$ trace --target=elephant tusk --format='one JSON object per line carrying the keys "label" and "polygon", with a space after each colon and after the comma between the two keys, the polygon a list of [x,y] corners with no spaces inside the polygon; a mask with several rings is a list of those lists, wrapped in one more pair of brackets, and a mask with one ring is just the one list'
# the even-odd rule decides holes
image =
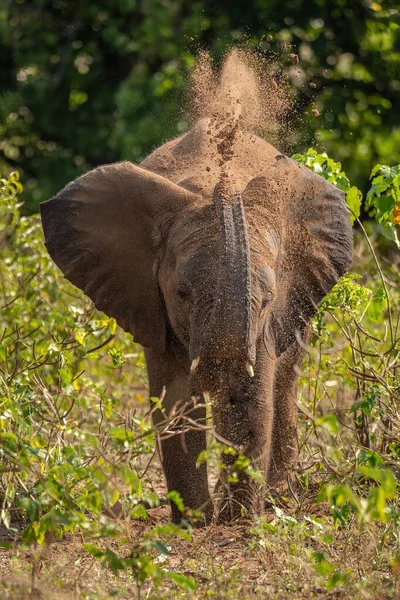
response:
{"label": "elephant tusk", "polygon": [[190,371],[193,373],[197,368],[199,364],[200,360],[200,356],[197,356],[192,362],[191,364]]}
{"label": "elephant tusk", "polygon": [[254,369],[250,362],[248,361],[246,361],[246,369],[250,377],[254,378]]}

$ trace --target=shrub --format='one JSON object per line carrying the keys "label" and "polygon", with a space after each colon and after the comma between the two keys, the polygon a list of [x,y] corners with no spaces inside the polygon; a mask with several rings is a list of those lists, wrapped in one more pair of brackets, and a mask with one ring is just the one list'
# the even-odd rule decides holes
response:
{"label": "shrub", "polygon": [[[0,240],[2,260],[1,282],[0,411],[1,519],[11,533],[21,534],[24,544],[43,544],[51,537],[80,532],[90,539],[85,548],[114,571],[129,570],[137,583],[142,584],[148,575],[156,582],[166,576],[185,588],[194,586],[192,579],[161,569],[153,560],[154,556],[168,551],[163,541],[170,535],[191,536],[171,524],[160,531],[152,529],[140,540],[125,539],[131,550],[126,556],[119,556],[111,549],[109,541],[116,537],[124,539],[127,535],[117,520],[110,518],[122,511],[134,518],[147,519],[146,507],[158,505],[158,496],[145,482],[146,464],[154,454],[155,432],[147,415],[139,416],[131,398],[141,403],[145,380],[143,354],[128,336],[117,330],[115,321],[97,312],[89,300],[65,281],[50,259],[43,244],[39,216],[21,217],[18,197],[22,190],[17,173],[12,173],[8,180],[0,180],[1,221]],[[92,544],[93,537],[103,541],[101,546]]]}
{"label": "shrub", "polygon": [[[42,545],[54,537],[81,533],[87,551],[115,573],[127,571],[140,588],[147,578],[156,585],[166,578],[189,592],[196,587],[194,580],[159,566],[159,556],[168,555],[167,538],[172,535],[190,538],[190,534],[172,525],[156,528],[150,526],[136,539],[113,516],[120,514],[136,519],[147,519],[146,507],[157,506],[159,499],[148,479],[148,467],[155,453],[156,432],[150,422],[151,411],[142,410],[146,384],[143,354],[130,338],[117,328],[115,321],[96,311],[92,303],[61,276],[44,249],[39,216],[21,216],[19,199],[22,187],[15,172],[0,186],[0,241],[1,255],[0,292],[1,321],[0,338],[0,518],[10,533],[28,545]],[[400,544],[398,529],[400,517],[397,488],[400,471],[400,261],[392,242],[385,242],[382,233],[398,244],[399,167],[377,166],[372,173],[372,187],[365,205],[376,222],[360,222],[361,192],[350,183],[339,163],[311,149],[295,158],[345,191],[355,229],[355,254],[352,272],[344,276],[322,302],[312,324],[313,336],[302,369],[298,401],[302,453],[297,471],[299,488],[291,491],[297,511],[292,517],[275,505],[276,525],[260,524],[253,534],[255,542],[265,546],[265,532],[275,541],[294,534],[296,540],[327,539],[340,527],[365,527],[370,523],[383,523],[382,543]],[[304,550],[317,576],[330,588],[347,583],[351,574],[334,567],[323,552]],[[327,503],[333,519],[329,525],[304,514],[303,501],[308,496]],[[232,451],[215,443],[199,460],[210,460],[219,465],[216,453]],[[248,461],[237,458],[236,468],[248,468]],[[171,501],[182,502],[177,494],[171,493]],[[122,540],[122,549],[113,545],[115,539]],[[153,408],[160,407],[160,400],[153,399]]]}

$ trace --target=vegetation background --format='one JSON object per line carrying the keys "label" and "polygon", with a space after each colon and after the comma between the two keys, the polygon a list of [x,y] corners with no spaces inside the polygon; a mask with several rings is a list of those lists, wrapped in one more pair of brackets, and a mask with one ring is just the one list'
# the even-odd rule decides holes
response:
{"label": "vegetation background", "polygon": [[[0,0],[0,589],[5,598],[149,598],[280,599],[292,598],[391,599],[400,596],[400,309],[400,260],[399,251],[400,201],[400,13],[397,1],[264,0],[223,2],[168,0],[64,0]],[[289,80],[293,103],[279,144],[283,150],[345,191],[355,230],[354,265],[322,303],[313,323],[313,338],[303,365],[298,398],[301,454],[295,469],[297,484],[285,497],[269,498],[269,508],[258,523],[194,531],[171,526],[163,480],[155,454],[156,437],[170,434],[170,419],[154,430],[149,413],[160,403],[154,398],[149,411],[146,400],[146,373],[141,348],[116,327],[115,321],[96,311],[89,300],[61,277],[44,248],[37,206],[77,175],[98,164],[124,159],[138,161],[165,140],[185,131],[189,125],[184,106],[186,83],[199,49],[210,49],[217,62],[232,44],[247,44],[278,65],[276,77]],[[203,457],[216,473],[221,465],[221,453],[231,450],[211,442]],[[231,473],[249,466],[239,455]],[[168,499],[179,504],[182,500],[174,493]]]}
{"label": "vegetation background", "polygon": [[[199,49],[209,49],[218,60],[232,44],[245,43],[258,48],[270,57],[272,52],[291,78],[294,98],[292,110],[288,117],[288,136],[281,142],[289,153],[304,149],[313,141],[342,163],[351,180],[365,192],[371,166],[377,163],[392,164],[400,146],[400,61],[399,9],[397,0],[374,1],[370,0],[267,0],[216,2],[200,0],[3,0],[0,4],[0,169],[20,170],[25,189],[25,200],[32,211],[76,176],[99,164],[125,159],[137,162],[162,142],[185,131],[189,127],[182,108],[188,75]],[[297,53],[301,62],[294,67],[290,55]],[[320,112],[317,118],[311,113],[312,107]]]}

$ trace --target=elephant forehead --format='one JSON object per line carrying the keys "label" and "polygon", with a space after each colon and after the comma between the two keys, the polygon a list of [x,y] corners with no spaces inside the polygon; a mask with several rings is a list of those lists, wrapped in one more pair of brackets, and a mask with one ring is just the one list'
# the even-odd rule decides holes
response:
{"label": "elephant forehead", "polygon": [[212,249],[214,253],[218,253],[218,226],[214,208],[211,204],[207,204],[198,208],[189,211],[185,211],[180,215],[178,215],[170,230],[166,244],[168,254],[173,254],[178,262],[185,262],[189,257],[198,252]]}
{"label": "elephant forehead", "polygon": [[[192,270],[210,271],[215,270],[218,265],[220,252],[220,243],[215,209],[212,204],[204,204],[203,206],[193,208],[189,211],[184,211],[179,215],[170,229],[164,254],[169,266],[179,271],[184,275],[190,274]],[[253,278],[265,280],[265,273],[273,273],[280,246],[280,237],[274,228],[257,219],[257,215],[249,215],[249,231],[250,261]]]}

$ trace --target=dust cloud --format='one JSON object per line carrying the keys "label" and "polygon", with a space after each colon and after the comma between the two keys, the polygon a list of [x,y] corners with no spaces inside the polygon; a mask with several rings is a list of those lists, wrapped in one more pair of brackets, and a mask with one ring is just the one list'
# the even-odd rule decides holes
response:
{"label": "dust cloud", "polygon": [[208,117],[210,121],[209,134],[217,143],[218,152],[221,158],[221,166],[231,159],[233,144],[238,131],[244,131],[268,138],[268,141],[275,141],[279,136],[282,125],[290,106],[290,101],[286,82],[278,83],[271,65],[268,61],[250,50],[233,49],[225,57],[220,67],[216,68],[210,55],[204,51],[199,54],[198,63],[192,74],[190,89],[190,103],[189,112],[192,122]]}

